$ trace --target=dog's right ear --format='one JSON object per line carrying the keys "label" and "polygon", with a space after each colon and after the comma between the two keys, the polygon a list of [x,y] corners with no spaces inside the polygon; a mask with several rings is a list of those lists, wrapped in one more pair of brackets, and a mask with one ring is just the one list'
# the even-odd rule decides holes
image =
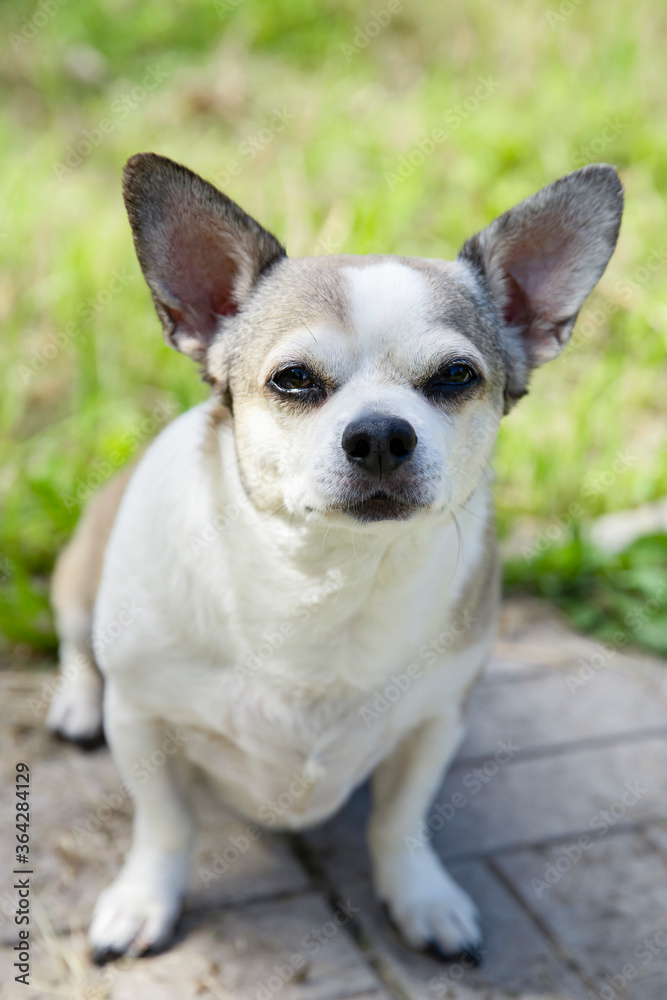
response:
{"label": "dog's right ear", "polygon": [[168,343],[197,360],[202,360],[225,318],[234,315],[250,293],[257,280],[270,265],[285,255],[285,250],[275,238],[216,188],[186,168],[162,156],[147,153],[133,156],[125,167],[123,192],[140,266],[150,288]]}

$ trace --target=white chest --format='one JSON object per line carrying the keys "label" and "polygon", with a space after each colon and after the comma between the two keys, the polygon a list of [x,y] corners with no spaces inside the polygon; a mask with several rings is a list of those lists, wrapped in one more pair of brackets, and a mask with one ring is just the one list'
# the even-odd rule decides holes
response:
{"label": "white chest", "polygon": [[191,668],[186,684],[181,673],[163,678],[170,699],[162,699],[161,711],[172,725],[179,726],[188,759],[205,769],[221,790],[226,801],[253,822],[284,828],[300,828],[317,822],[334,813],[352,792],[399,743],[425,719],[440,715],[444,725],[457,726],[462,698],[485,656],[484,640],[462,653],[431,668],[422,657],[397,665],[371,690],[308,697],[257,674],[239,679],[230,673]]}

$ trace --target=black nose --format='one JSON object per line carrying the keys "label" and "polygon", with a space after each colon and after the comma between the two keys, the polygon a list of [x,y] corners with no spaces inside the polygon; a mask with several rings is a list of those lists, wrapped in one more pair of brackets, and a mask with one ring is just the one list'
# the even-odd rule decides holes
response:
{"label": "black nose", "polygon": [[349,459],[360,466],[371,475],[380,478],[393,472],[397,467],[411,458],[417,444],[417,436],[410,423],[399,417],[373,414],[360,417],[348,424],[343,434],[341,444]]}

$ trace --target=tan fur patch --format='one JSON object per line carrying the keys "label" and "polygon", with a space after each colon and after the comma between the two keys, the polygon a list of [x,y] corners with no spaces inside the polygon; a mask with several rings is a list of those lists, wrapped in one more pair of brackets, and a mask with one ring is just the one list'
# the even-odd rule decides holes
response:
{"label": "tan fur patch", "polygon": [[101,575],[105,550],[122,497],[138,462],[138,458],[115,476],[96,494],[85,508],[75,532],[67,546],[62,551],[55,565],[51,586],[51,601],[57,615],[80,615],[91,619]]}

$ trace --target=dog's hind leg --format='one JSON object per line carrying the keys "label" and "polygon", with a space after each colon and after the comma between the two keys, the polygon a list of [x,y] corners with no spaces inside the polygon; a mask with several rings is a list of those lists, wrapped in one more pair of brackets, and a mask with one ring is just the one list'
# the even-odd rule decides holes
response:
{"label": "dog's hind leg", "polygon": [[120,501],[132,471],[130,467],[110,481],[93,499],[84,512],[74,535],[58,559],[53,576],[51,594],[59,640],[60,675],[47,716],[47,726],[58,736],[86,747],[97,745],[103,737],[102,720],[103,679],[95,663],[93,648],[93,613],[106,545]]}
{"label": "dog's hind leg", "polygon": [[60,674],[47,716],[47,725],[52,732],[62,738],[76,743],[85,748],[91,748],[103,740],[102,713],[103,681],[95,663],[91,644],[92,618],[70,609],[67,613],[57,615],[57,626],[60,642],[59,648]]}

